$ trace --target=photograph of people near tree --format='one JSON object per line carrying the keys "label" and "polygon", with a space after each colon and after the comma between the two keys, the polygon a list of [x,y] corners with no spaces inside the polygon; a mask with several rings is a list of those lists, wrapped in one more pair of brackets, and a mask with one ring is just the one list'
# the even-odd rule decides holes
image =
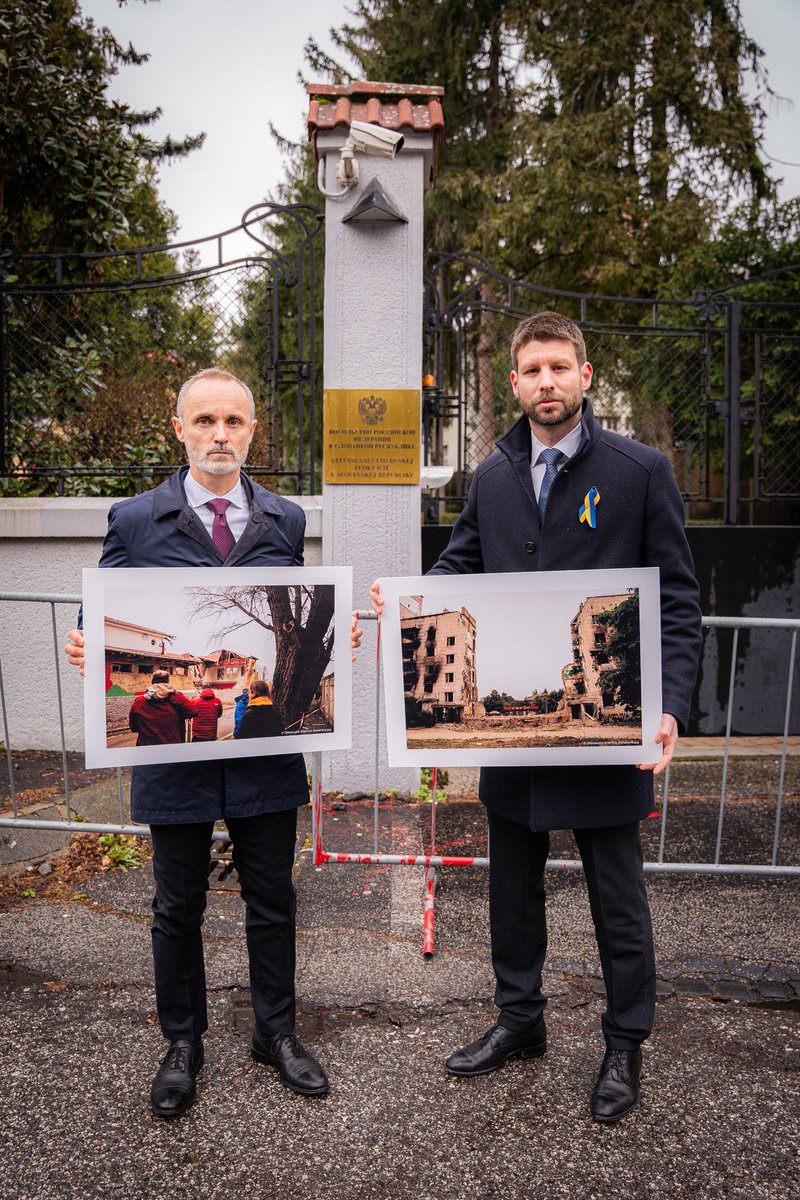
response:
{"label": "photograph of people near tree", "polygon": [[244,582],[206,584],[207,574],[194,571],[192,584],[171,584],[171,572],[130,572],[152,578],[126,586],[106,572],[97,572],[103,583],[104,706],[105,746],[108,750],[142,750],[180,746],[187,757],[220,756],[222,745],[232,755],[271,753],[269,743],[302,737],[332,734],[336,728],[334,670],[336,588],[326,583],[277,584]]}
{"label": "photograph of people near tree", "polygon": [[[399,637],[402,672],[404,742],[407,750],[436,751],[467,751],[575,748],[642,747],[642,651],[640,587],[585,583],[511,592],[494,582],[497,576],[452,578],[431,593],[429,579],[419,580],[427,587],[423,593],[398,595]],[[574,576],[604,574],[585,571]]]}

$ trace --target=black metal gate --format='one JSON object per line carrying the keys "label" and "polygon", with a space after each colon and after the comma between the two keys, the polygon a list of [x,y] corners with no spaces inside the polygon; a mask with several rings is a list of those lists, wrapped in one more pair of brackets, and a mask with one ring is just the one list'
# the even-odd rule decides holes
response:
{"label": "black metal gate", "polygon": [[247,210],[239,226],[192,243],[76,255],[1,254],[0,267],[0,495],[126,494],[142,490],[176,469],[177,446],[168,427],[179,385],[196,371],[214,365],[233,371],[253,389],[259,423],[248,470],[272,486],[298,493],[317,491],[319,452],[315,400],[317,391],[315,239],[322,228],[323,215],[312,206],[262,203]]}
{"label": "black metal gate", "polygon": [[508,382],[509,346],[515,323],[532,312],[551,308],[573,318],[585,332],[589,357],[595,369],[592,391],[595,412],[602,425],[660,448],[669,456],[684,499],[687,519],[740,524],[783,524],[800,522],[800,328],[800,304],[731,299],[725,291],[698,293],[691,298],[658,300],[589,295],[542,288],[498,274],[480,255],[429,253],[426,289],[423,412],[426,465],[452,465],[455,476],[444,494],[430,494],[425,505],[426,520],[436,523],[463,506],[473,470],[493,449],[495,439],[516,419],[519,411]]}

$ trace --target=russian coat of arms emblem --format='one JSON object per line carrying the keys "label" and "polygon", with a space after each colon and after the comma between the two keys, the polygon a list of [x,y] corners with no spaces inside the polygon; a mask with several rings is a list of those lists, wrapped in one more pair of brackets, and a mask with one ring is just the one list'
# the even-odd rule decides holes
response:
{"label": "russian coat of arms emblem", "polygon": [[358,412],[363,421],[368,425],[376,425],[382,421],[387,408],[386,402],[382,397],[371,394],[368,396],[363,396],[358,403]]}

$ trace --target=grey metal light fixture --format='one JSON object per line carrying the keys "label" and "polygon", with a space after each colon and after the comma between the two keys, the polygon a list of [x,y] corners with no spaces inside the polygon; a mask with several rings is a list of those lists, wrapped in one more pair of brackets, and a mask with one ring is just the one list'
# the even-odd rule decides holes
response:
{"label": "grey metal light fixture", "polygon": [[396,205],[387,194],[378,179],[373,179],[354,206],[343,218],[343,223],[352,221],[367,222],[381,222],[408,223],[408,218],[400,212]]}

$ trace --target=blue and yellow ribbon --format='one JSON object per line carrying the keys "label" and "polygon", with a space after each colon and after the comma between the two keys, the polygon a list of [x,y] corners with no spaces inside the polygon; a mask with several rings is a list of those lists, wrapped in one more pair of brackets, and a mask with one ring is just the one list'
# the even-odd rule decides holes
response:
{"label": "blue and yellow ribbon", "polygon": [[585,522],[590,528],[595,529],[597,525],[596,508],[600,500],[600,494],[596,486],[592,487],[585,497],[584,502],[579,511],[579,522]]}

